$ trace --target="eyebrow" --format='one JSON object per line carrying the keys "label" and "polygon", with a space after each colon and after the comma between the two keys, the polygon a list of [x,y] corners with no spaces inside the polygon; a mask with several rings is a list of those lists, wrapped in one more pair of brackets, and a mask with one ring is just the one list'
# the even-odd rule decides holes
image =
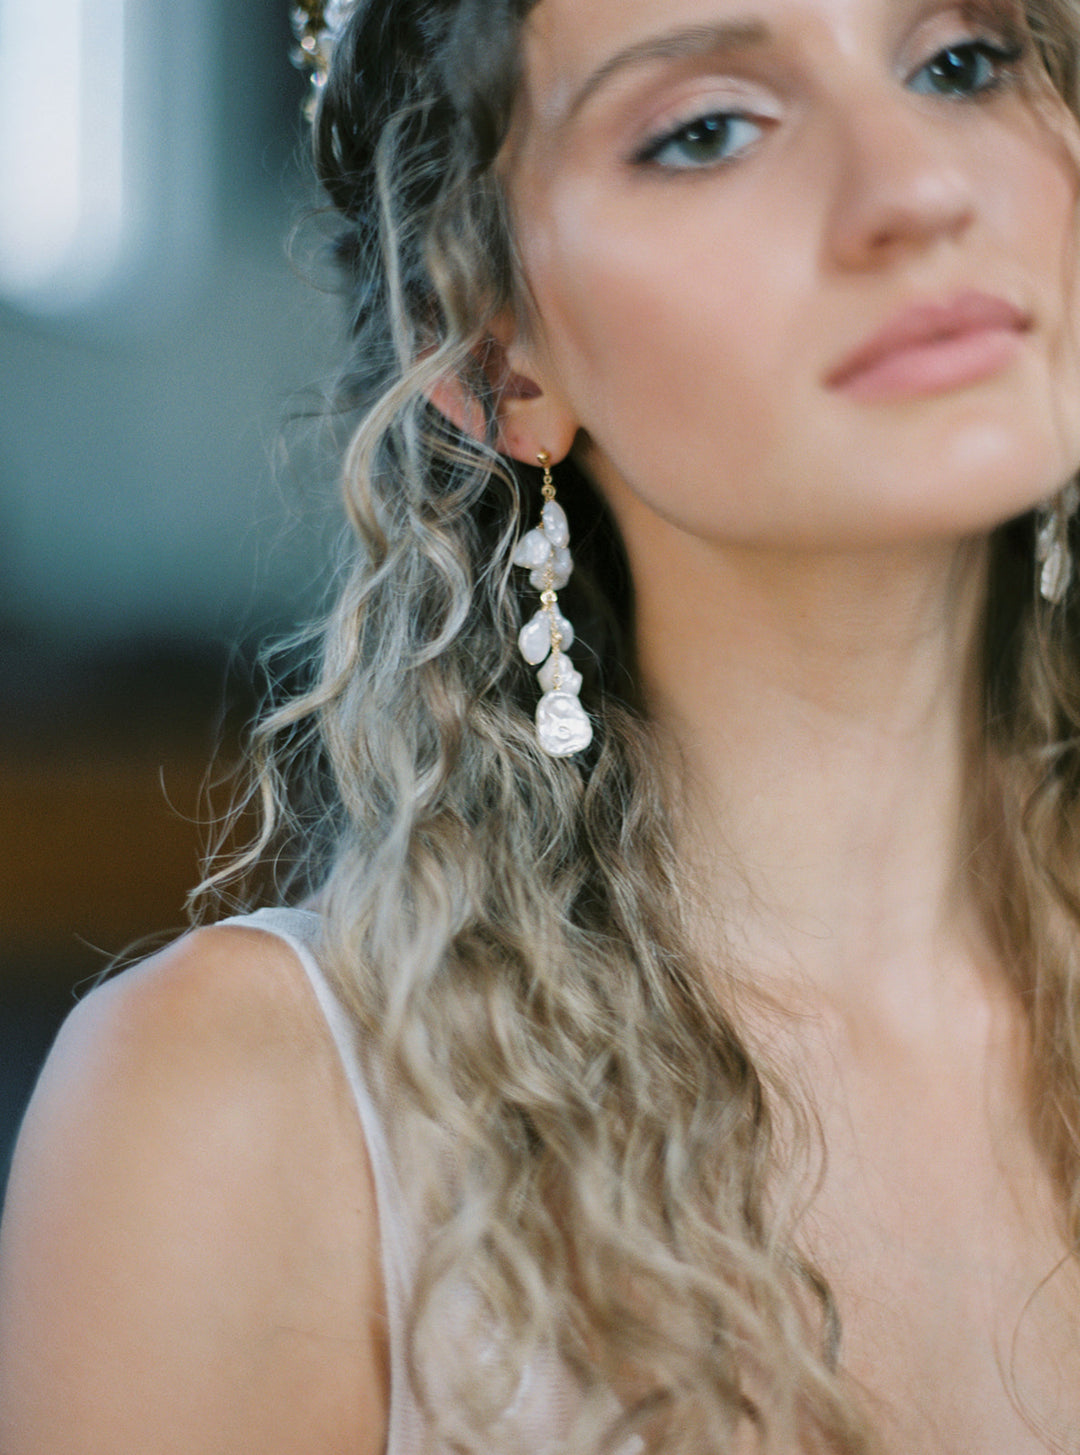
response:
{"label": "eyebrow", "polygon": [[570,122],[593,95],[619,73],[657,61],[691,58],[726,50],[760,45],[769,38],[768,26],[758,20],[736,18],[726,22],[685,27],[634,43],[610,56],[591,73],[573,95],[562,118],[563,124]]}

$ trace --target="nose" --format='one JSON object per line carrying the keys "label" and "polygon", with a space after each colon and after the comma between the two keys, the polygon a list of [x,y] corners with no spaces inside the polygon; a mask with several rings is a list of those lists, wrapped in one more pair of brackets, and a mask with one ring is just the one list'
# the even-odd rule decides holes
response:
{"label": "nose", "polygon": [[956,114],[942,109],[949,104],[918,96],[896,84],[873,87],[866,95],[844,97],[834,111],[837,177],[827,220],[827,241],[835,262],[845,268],[875,268],[898,256],[919,251],[964,233],[974,216],[976,190],[970,162],[959,145]]}

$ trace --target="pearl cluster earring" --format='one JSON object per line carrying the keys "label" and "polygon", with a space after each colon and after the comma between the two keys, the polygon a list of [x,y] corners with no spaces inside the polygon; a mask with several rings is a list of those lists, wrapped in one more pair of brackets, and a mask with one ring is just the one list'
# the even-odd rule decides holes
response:
{"label": "pearl cluster earring", "polygon": [[1038,511],[1036,538],[1036,559],[1041,565],[1039,584],[1041,596],[1052,604],[1059,604],[1065,597],[1073,575],[1073,563],[1068,541],[1069,522],[1080,506],[1080,488],[1075,480],[1071,482]]}
{"label": "pearl cluster earring", "polygon": [[557,591],[565,586],[574,567],[569,549],[569,527],[565,513],[556,500],[549,452],[541,450],[536,457],[543,471],[541,523],[521,537],[512,556],[513,563],[530,571],[530,582],[540,593],[541,608],[525,623],[518,637],[519,647],[527,663],[541,667],[537,675],[543,693],[536,710],[537,735],[541,746],[552,757],[570,756],[587,748],[593,737],[593,727],[578,698],[583,679],[566,653],[574,638],[573,628],[558,608]]}

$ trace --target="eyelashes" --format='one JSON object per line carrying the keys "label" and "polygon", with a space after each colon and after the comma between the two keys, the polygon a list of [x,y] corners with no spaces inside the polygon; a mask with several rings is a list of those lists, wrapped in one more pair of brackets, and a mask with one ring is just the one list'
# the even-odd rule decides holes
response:
{"label": "eyelashes", "polygon": [[745,113],[734,111],[716,111],[701,115],[648,142],[633,157],[634,163],[676,170],[684,170],[722,164],[745,152],[760,138],[764,131],[764,123]]}
{"label": "eyelashes", "polygon": [[[721,167],[735,163],[754,148],[776,118],[733,106],[704,110],[646,140],[630,157],[631,164],[667,172],[682,172]],[[938,49],[902,82],[913,93],[959,102],[985,99],[1016,81],[1029,51],[1025,41],[1011,35],[998,37],[976,36],[960,38]]]}
{"label": "eyelashes", "polygon": [[915,72],[908,84],[910,89],[920,94],[945,96],[957,99],[968,99],[995,91],[1015,78],[1018,66],[1027,53],[1023,42],[999,43],[982,38],[953,43],[943,48]]}

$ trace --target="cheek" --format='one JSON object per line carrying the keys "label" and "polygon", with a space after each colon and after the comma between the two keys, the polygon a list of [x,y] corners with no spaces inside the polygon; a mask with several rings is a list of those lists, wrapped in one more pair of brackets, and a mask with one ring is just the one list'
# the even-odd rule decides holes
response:
{"label": "cheek", "polygon": [[1048,103],[1044,109],[1028,108],[1021,124],[1001,129],[993,146],[982,159],[982,186],[985,197],[996,200],[996,222],[1004,239],[1018,257],[1036,268],[1041,264],[1048,287],[1066,296],[1077,288],[1077,227],[1080,192],[1080,128],[1075,118],[1059,104]]}
{"label": "cheek", "polygon": [[1001,161],[1020,179],[1017,189],[1002,202],[1011,209],[1001,226],[1009,228],[1015,255],[1026,261],[1040,291],[1035,305],[1047,327],[1053,381],[1057,387],[1056,405],[1064,438],[1075,440],[1080,450],[1080,269],[1078,265],[1078,232],[1080,197],[1080,140],[1072,116],[1048,133],[1045,124],[1039,134],[1014,141],[1014,154]]}
{"label": "cheek", "polygon": [[791,323],[806,257],[785,256],[780,240],[788,232],[773,218],[768,252],[747,242],[755,231],[746,220],[735,230],[714,214],[698,218],[684,201],[668,207],[661,186],[613,213],[602,200],[579,186],[552,200],[542,231],[533,236],[526,260],[555,369],[593,442],[623,476],[662,502],[680,482],[700,481],[703,470],[714,476],[744,478],[747,470],[758,469],[783,390],[784,359],[792,356]]}

